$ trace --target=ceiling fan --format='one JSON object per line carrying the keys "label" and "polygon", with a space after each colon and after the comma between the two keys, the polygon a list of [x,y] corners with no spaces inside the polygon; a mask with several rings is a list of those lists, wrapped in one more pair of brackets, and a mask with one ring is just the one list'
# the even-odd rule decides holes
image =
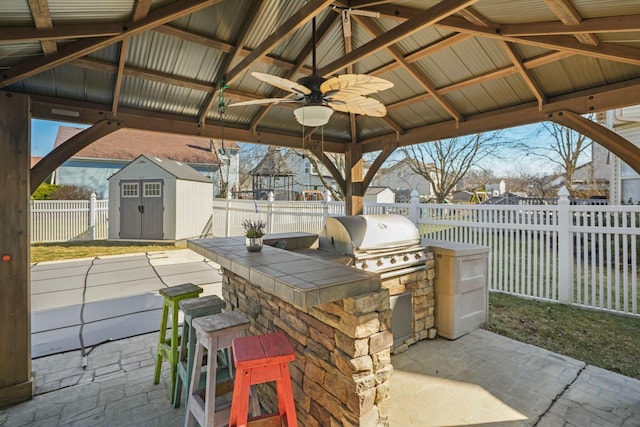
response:
{"label": "ceiling fan", "polygon": [[250,73],[257,79],[294,94],[293,98],[269,98],[240,102],[228,105],[230,107],[252,105],[286,103],[299,103],[304,104],[294,111],[295,118],[301,125],[313,127],[325,125],[334,111],[358,114],[376,117],[384,117],[386,113],[386,108],[379,100],[365,96],[393,87],[393,83],[389,81],[378,77],[361,74],[345,74],[326,79],[316,74],[316,51],[315,18],[313,18],[312,74],[301,79],[297,82],[273,75],[257,72]]}

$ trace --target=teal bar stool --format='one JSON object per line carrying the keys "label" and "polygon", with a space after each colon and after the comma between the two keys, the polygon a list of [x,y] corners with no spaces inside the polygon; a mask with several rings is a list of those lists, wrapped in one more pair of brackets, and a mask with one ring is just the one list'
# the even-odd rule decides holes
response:
{"label": "teal bar stool", "polygon": [[[196,298],[203,292],[202,288],[190,283],[165,288],[158,290],[163,299],[163,308],[161,325],[159,333],[155,370],[154,384],[158,384],[160,379],[163,358],[169,362],[171,370],[170,379],[170,400],[173,400],[176,378],[178,358],[178,349],[180,341],[178,327],[178,319],[179,301],[190,298]],[[169,312],[171,312],[171,317],[172,323],[170,337],[166,334]]]}
{"label": "teal bar stool", "polygon": [[[183,328],[180,346],[179,357],[177,367],[177,374],[175,390],[173,400],[173,406],[177,409],[180,405],[182,394],[182,386],[185,385],[185,389],[188,389],[191,380],[196,342],[196,334],[192,324],[192,320],[201,317],[221,313],[226,305],[225,301],[215,295],[211,295],[193,299],[180,300],[179,304],[184,316]],[[219,361],[218,366],[222,365]],[[224,361],[226,364],[226,357]]]}

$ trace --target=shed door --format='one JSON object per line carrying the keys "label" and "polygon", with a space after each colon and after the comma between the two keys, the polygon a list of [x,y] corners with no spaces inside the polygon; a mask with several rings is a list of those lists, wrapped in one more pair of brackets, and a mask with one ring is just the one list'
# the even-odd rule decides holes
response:
{"label": "shed door", "polygon": [[121,218],[120,227],[120,238],[146,239],[163,239],[163,182],[160,180],[140,180],[138,181],[121,181],[120,186],[120,214]]}

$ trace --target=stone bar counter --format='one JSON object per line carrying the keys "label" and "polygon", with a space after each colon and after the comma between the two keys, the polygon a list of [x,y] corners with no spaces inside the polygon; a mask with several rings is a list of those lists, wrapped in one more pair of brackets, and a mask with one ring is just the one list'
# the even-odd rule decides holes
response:
{"label": "stone bar counter", "polygon": [[[301,426],[388,426],[389,399],[389,383],[393,368],[391,364],[391,348],[393,344],[389,291],[381,285],[379,274],[362,271],[328,260],[295,251],[297,242],[313,239],[313,235],[306,233],[288,233],[278,236],[277,241],[286,243],[287,250],[265,245],[261,252],[247,252],[244,237],[219,238],[192,240],[187,243],[190,249],[219,264],[223,272],[223,294],[228,310],[239,310],[251,320],[251,334],[263,334],[284,331],[296,352],[296,359],[291,365],[291,374],[298,420]],[[258,386],[258,396],[263,406],[270,411],[276,411],[275,388],[268,383]]]}

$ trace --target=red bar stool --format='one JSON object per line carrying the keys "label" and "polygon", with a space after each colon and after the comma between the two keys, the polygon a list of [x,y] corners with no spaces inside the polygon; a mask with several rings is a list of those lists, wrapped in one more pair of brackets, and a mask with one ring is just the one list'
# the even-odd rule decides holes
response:
{"label": "red bar stool", "polygon": [[[232,348],[236,373],[235,377],[229,427],[240,427],[249,426],[248,422],[260,420],[279,420],[279,425],[285,425],[289,427],[298,427],[289,370],[289,363],[295,359],[295,353],[284,333],[274,333],[272,334],[240,337],[233,340]],[[251,385],[263,383],[275,381],[277,394],[278,408],[279,413],[264,415],[248,419],[248,410],[250,389]]]}

